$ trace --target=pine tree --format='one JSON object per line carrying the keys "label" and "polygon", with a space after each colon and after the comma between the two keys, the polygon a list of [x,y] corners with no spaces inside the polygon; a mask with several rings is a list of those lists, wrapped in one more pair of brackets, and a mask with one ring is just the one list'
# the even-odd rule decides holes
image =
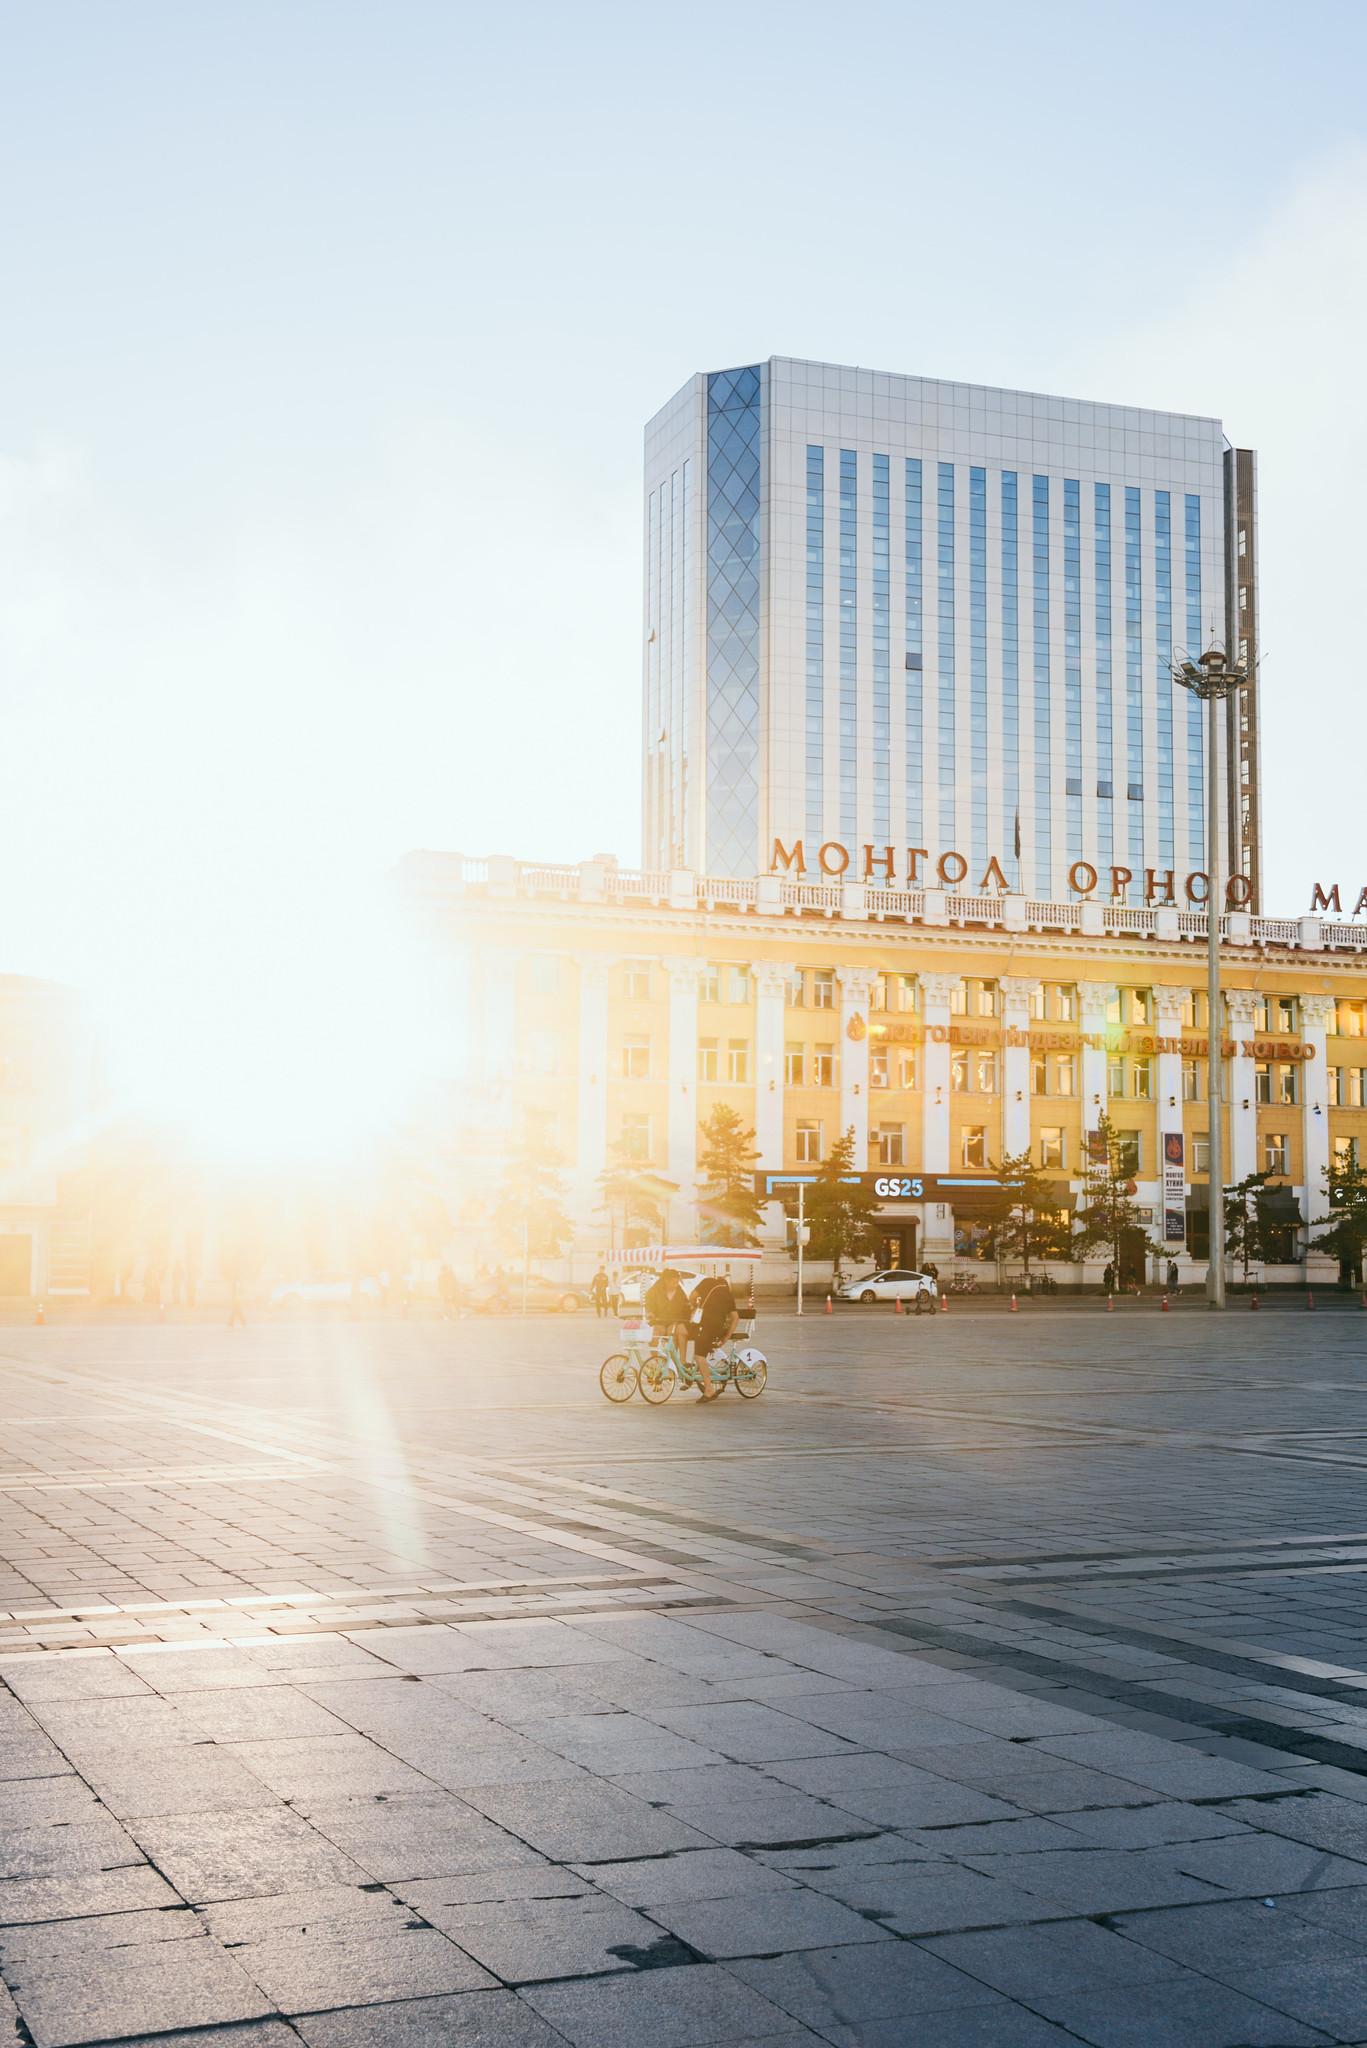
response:
{"label": "pine tree", "polygon": [[724,1104],[718,1104],[699,1128],[701,1143],[699,1165],[701,1181],[699,1199],[705,1240],[721,1245],[750,1246],[757,1244],[762,1205],[754,1190],[754,1170],[758,1155],[754,1130],[745,1126],[737,1111]]}
{"label": "pine tree", "polygon": [[1319,1234],[1310,1240],[1316,1249],[1326,1251],[1339,1261],[1342,1276],[1350,1280],[1363,1271],[1364,1245],[1367,1241],[1367,1170],[1353,1156],[1331,1162],[1324,1175],[1330,1212],[1329,1218],[1317,1219],[1316,1228]]}
{"label": "pine tree", "polygon": [[867,1257],[875,1247],[879,1204],[876,1197],[862,1187],[855,1165],[855,1134],[852,1127],[835,1143],[805,1193],[805,1217],[810,1229],[809,1252],[812,1257],[832,1261],[834,1282],[839,1285],[844,1260]]}
{"label": "pine tree", "polygon": [[528,1144],[519,1148],[512,1158],[494,1209],[495,1226],[507,1247],[514,1252],[525,1249],[529,1258],[553,1258],[573,1236],[573,1229],[564,1209],[564,1186],[558,1159],[538,1145]]}
{"label": "pine tree", "polygon": [[1227,1257],[1242,1264],[1244,1283],[1248,1282],[1250,1265],[1265,1258],[1263,1231],[1257,1198],[1268,1182],[1269,1174],[1265,1171],[1250,1174],[1238,1183],[1227,1185],[1223,1191],[1225,1226],[1225,1248]]}
{"label": "pine tree", "polygon": [[1057,1181],[1036,1166],[1028,1149],[1016,1155],[1004,1155],[998,1172],[1002,1187],[1002,1202],[996,1218],[996,1240],[999,1257],[1019,1258],[1027,1276],[1031,1273],[1032,1260],[1069,1259],[1074,1256],[1071,1229],[1066,1217],[1060,1217]]}
{"label": "pine tree", "polygon": [[1118,1280],[1121,1269],[1123,1240],[1138,1233],[1147,1249],[1152,1246],[1132,1196],[1134,1184],[1124,1138],[1104,1113],[1095,1133],[1089,1134],[1083,1211],[1078,1216],[1072,1242],[1074,1254],[1085,1258],[1090,1251],[1106,1250]]}

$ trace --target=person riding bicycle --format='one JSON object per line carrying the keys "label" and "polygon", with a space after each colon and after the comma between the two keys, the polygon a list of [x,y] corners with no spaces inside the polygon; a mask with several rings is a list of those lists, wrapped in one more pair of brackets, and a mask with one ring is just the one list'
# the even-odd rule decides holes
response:
{"label": "person riding bicycle", "polygon": [[705,1400],[715,1399],[721,1390],[713,1387],[707,1361],[711,1352],[732,1335],[738,1319],[737,1305],[728,1278],[716,1275],[701,1279],[693,1290],[691,1300],[695,1365],[703,1384],[701,1398]]}
{"label": "person riding bicycle", "polygon": [[690,1304],[679,1275],[675,1269],[665,1268],[645,1292],[642,1305],[656,1341],[673,1338],[681,1366],[686,1359],[689,1330]]}

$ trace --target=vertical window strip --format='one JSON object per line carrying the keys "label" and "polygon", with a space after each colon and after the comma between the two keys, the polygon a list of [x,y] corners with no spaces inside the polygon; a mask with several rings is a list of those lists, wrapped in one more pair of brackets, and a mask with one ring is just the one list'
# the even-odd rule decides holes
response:
{"label": "vertical window strip", "polygon": [[955,483],[953,463],[940,462],[937,467],[938,705],[938,835],[941,848],[953,848],[955,834],[955,530]]}
{"label": "vertical window strip", "polygon": [[1008,471],[1001,476],[1001,622],[1003,793],[1001,844],[1013,863],[1010,869],[1016,888],[1020,890],[1019,667],[1018,475]]}
{"label": "vertical window strip", "polygon": [[665,749],[674,743],[674,735],[668,732],[662,713],[660,665],[660,629],[658,554],[659,494],[653,487],[648,500],[646,562],[648,639],[646,653],[645,743],[650,767],[648,800],[651,808],[651,838],[656,866],[666,865],[663,777],[668,757]]}
{"label": "vertical window strip", "polygon": [[818,844],[824,837],[824,450],[820,446],[807,446],[806,607],[805,677],[806,681],[806,834]]}
{"label": "vertical window strip", "polygon": [[1114,863],[1114,780],[1112,675],[1111,504],[1109,484],[1097,483],[1094,488],[1095,635],[1097,794],[1097,841],[1099,866],[1108,867]]}
{"label": "vertical window strip", "polygon": [[1034,825],[1035,889],[1038,896],[1048,898],[1052,892],[1050,639],[1049,556],[1049,478],[1043,474],[1032,476],[1032,541],[1034,658]]}
{"label": "vertical window strip", "polygon": [[[1187,702],[1188,814],[1189,861],[1195,871],[1204,871],[1206,865],[1205,832],[1205,731],[1202,702],[1190,695]],[[1185,495],[1184,559],[1185,563],[1186,635],[1190,655],[1196,659],[1203,649],[1200,497],[1194,493]]]}
{"label": "vertical window strip", "polygon": [[1081,538],[1080,481],[1065,478],[1063,487],[1065,748],[1067,854],[1070,863],[1081,859],[1083,851],[1081,618]]}
{"label": "vertical window strip", "polygon": [[[682,503],[683,491],[682,470],[676,470],[670,479],[670,626],[671,726],[675,733],[673,756],[673,821],[671,827],[671,842],[680,835],[682,820],[682,785],[684,742],[686,727],[684,708],[685,672],[683,662],[683,611],[685,596],[683,565],[684,524]],[[672,865],[673,847],[671,843],[670,854]]]}
{"label": "vertical window strip", "polygon": [[874,454],[872,460],[872,831],[874,841],[883,846],[891,840],[891,806],[890,551],[890,458],[885,454]]}
{"label": "vertical window strip", "polygon": [[857,690],[857,457],[855,451],[840,450],[839,540],[840,820],[842,840],[852,846],[857,838],[858,741]]}
{"label": "vertical window strip", "polygon": [[920,843],[924,828],[923,737],[923,472],[920,458],[905,459],[905,662],[905,686],[906,836],[909,844]]}
{"label": "vertical window strip", "polygon": [[1126,624],[1126,688],[1128,864],[1136,875],[1142,873],[1144,862],[1144,766],[1143,743],[1141,509],[1141,493],[1137,487],[1125,487],[1125,602]]}
{"label": "vertical window strip", "polygon": [[679,694],[681,725],[677,741],[679,798],[678,821],[670,851],[671,865],[677,851],[685,868],[694,867],[693,833],[689,818],[689,741],[692,707],[688,700],[691,683],[696,632],[696,605],[693,580],[692,499],[692,458],[683,463],[683,530],[682,553],[683,585],[683,643]]}
{"label": "vertical window strip", "polygon": [[987,544],[986,469],[969,468],[970,707],[970,788],[972,873],[979,876],[986,870],[988,830],[987,650]]}
{"label": "vertical window strip", "polygon": [[1160,864],[1165,868],[1173,866],[1175,858],[1174,805],[1174,742],[1173,699],[1176,686],[1171,677],[1172,645],[1172,588],[1171,493],[1159,490],[1154,492],[1158,805],[1158,847]]}

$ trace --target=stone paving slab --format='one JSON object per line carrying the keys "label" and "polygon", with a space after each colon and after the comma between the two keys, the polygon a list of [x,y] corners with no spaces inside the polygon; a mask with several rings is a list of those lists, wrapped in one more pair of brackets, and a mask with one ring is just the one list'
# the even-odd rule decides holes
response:
{"label": "stone paving slab", "polygon": [[[595,1395],[591,1328],[338,1328],[321,1348],[300,1331],[18,1331],[0,1371],[0,1545],[15,1589],[0,1673],[0,1970],[33,2048],[122,2041],[166,2048],[403,2048],[411,2044],[836,2043],[842,2048],[1052,2048],[1061,2041],[1209,2048],[1367,2041],[1367,1625],[1352,1575],[1367,1558],[1367,1386],[1347,1320],[1318,1323],[1290,1356],[1263,1325],[1103,1323],[1084,1314],[1030,1324],[987,1360],[966,1317],[907,1352],[888,1322],[781,1327],[785,1358],[761,1404],[704,1413],[611,1409]],[[24,1473],[6,1485],[4,1423],[43,1375],[52,1430],[23,1430]],[[357,1438],[338,1372],[393,1406],[384,1451]],[[229,1448],[205,1462],[201,1428]]]}

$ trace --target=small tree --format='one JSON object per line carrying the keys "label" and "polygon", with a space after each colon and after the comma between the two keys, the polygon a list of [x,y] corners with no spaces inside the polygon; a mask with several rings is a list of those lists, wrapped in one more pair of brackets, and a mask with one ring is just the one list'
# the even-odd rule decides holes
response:
{"label": "small tree", "polygon": [[1265,1258],[1264,1233],[1257,1198],[1267,1184],[1269,1174],[1265,1171],[1250,1174],[1237,1183],[1226,1186],[1223,1190],[1226,1257],[1241,1264],[1244,1282],[1248,1284],[1250,1265]]}
{"label": "small tree", "polygon": [[844,1260],[866,1257],[875,1247],[878,1209],[877,1199],[863,1188],[855,1168],[855,1135],[852,1127],[836,1141],[805,1194],[805,1216],[809,1227],[811,1256],[832,1261],[834,1280],[839,1283]]}
{"label": "small tree", "polygon": [[762,1206],[754,1191],[754,1167],[758,1157],[754,1129],[746,1127],[736,1110],[719,1103],[699,1127],[701,1143],[699,1166],[702,1183],[699,1193],[704,1238],[719,1245],[748,1246],[757,1245]]}
{"label": "small tree", "polygon": [[613,1146],[611,1160],[599,1176],[599,1209],[607,1215],[611,1228],[620,1223],[623,1247],[646,1243],[659,1238],[663,1232],[668,1196],[668,1188],[648,1165],[629,1156],[621,1146]]}
{"label": "small tree", "polygon": [[1339,1261],[1341,1277],[1349,1281],[1363,1270],[1363,1246],[1367,1241],[1367,1171],[1353,1154],[1343,1159],[1334,1159],[1324,1173],[1330,1216],[1316,1221],[1318,1234],[1310,1240],[1316,1249],[1325,1250]]}
{"label": "small tree", "polygon": [[1147,1248],[1151,1246],[1133,1197],[1132,1163],[1124,1137],[1103,1113],[1096,1133],[1089,1134],[1085,1183],[1085,1206],[1078,1216],[1072,1240],[1074,1254],[1085,1258],[1089,1252],[1105,1249],[1119,1278],[1123,1239],[1137,1232]]}
{"label": "small tree", "polygon": [[494,1222],[500,1238],[514,1253],[524,1249],[530,1258],[553,1258],[572,1237],[573,1230],[564,1208],[564,1186],[557,1156],[545,1152],[539,1145],[529,1144],[520,1148],[510,1161],[505,1180],[494,1207]]}
{"label": "small tree", "polygon": [[1000,1256],[1019,1258],[1028,1277],[1033,1260],[1072,1258],[1073,1245],[1068,1221],[1060,1219],[1056,1181],[1035,1165],[1028,1149],[1016,1155],[1004,1155],[998,1172],[1002,1185],[1002,1202],[995,1218],[996,1241]]}

